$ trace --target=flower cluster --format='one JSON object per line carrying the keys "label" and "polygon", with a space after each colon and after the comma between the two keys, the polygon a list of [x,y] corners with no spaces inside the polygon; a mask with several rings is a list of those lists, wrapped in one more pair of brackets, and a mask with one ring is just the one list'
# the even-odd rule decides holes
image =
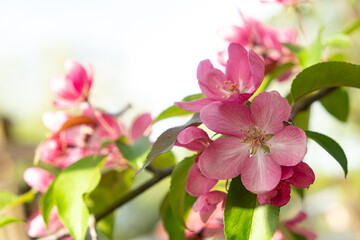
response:
{"label": "flower cluster", "polygon": [[[62,169],[87,156],[99,154],[108,156],[105,166],[127,168],[129,165],[116,146],[114,141],[122,137],[126,137],[128,145],[133,145],[140,137],[150,135],[150,129],[152,122],[151,114],[147,113],[138,116],[128,130],[124,126],[116,117],[106,113],[100,109],[91,106],[88,100],[93,80],[93,72],[91,66],[87,72],[84,67],[76,61],[68,60],[65,64],[66,75],[55,77],[51,83],[51,89],[57,98],[53,102],[54,107],[63,108],[77,107],[72,112],[77,112],[77,114],[71,114],[62,110],[45,112],[43,116],[43,123],[50,131],[47,138],[38,148],[40,161]],[[33,213],[28,222],[28,233],[30,237],[38,237],[46,235],[49,232],[53,232],[57,229],[63,227],[59,219],[56,207],[55,206],[50,215],[48,230],[46,229],[45,224],[38,210]],[[28,185],[40,192],[44,193],[52,182],[55,176],[41,168],[36,167],[25,170],[24,179]],[[103,141],[112,140],[112,143],[103,146]]]}
{"label": "flower cluster", "polygon": [[[292,63],[296,64],[297,60],[294,54],[290,52],[290,50],[283,46],[283,43],[290,43],[295,44],[297,41],[297,33],[291,28],[287,28],[282,30],[269,26],[265,25],[259,21],[253,18],[241,15],[243,23],[242,26],[230,26],[220,29],[219,33],[222,38],[231,43],[237,43],[242,45],[249,49],[251,49],[261,56],[265,64],[265,73],[267,74],[272,72],[275,68],[287,63]],[[218,59],[221,64],[226,65],[226,63],[228,56],[226,51],[222,51],[218,53]],[[278,77],[278,81],[283,81],[289,78],[293,70],[289,69]]]}
{"label": "flower cluster", "polygon": [[[247,51],[242,45],[231,43],[228,49],[229,60],[226,65],[226,74],[214,68],[208,60],[201,62],[198,69],[198,78],[200,87],[207,98],[185,103],[175,103],[186,110],[195,110],[199,112],[204,126],[221,136],[215,140],[210,139],[204,130],[194,127],[188,127],[179,134],[177,145],[197,152],[195,163],[189,172],[186,188],[188,193],[198,198],[192,209],[200,213],[201,220],[205,223],[219,204],[223,205],[227,193],[220,191],[212,191],[218,180],[229,180],[240,175],[243,184],[248,191],[257,194],[260,205],[269,204],[280,207],[286,204],[290,199],[290,185],[300,188],[306,188],[315,181],[315,177],[313,171],[306,163],[302,162],[307,150],[306,145],[306,136],[303,130],[295,126],[288,124],[291,111],[288,101],[275,91],[259,93],[252,101],[244,104],[252,95],[261,83],[264,69],[264,65],[253,51]],[[191,104],[196,107],[191,108]]]}

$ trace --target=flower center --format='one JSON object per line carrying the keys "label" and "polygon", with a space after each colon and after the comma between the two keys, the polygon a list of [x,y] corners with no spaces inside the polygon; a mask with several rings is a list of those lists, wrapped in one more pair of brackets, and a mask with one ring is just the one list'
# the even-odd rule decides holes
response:
{"label": "flower center", "polygon": [[266,145],[266,141],[270,139],[274,135],[269,134],[265,134],[260,128],[251,126],[245,133],[244,131],[245,137],[241,139],[242,144],[243,143],[249,143],[249,148],[250,156],[251,156],[255,155],[257,151],[260,147],[264,153],[270,153],[270,147]]}
{"label": "flower center", "polygon": [[221,97],[224,98],[224,99],[229,97],[233,94],[236,93],[240,93],[239,87],[237,83],[233,83],[232,81],[224,81],[224,84],[220,87],[221,86],[217,86],[215,87],[221,91],[224,95]]}

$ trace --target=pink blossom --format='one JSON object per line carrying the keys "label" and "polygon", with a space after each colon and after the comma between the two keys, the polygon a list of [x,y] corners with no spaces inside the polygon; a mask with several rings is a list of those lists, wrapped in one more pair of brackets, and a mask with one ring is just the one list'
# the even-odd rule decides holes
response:
{"label": "pink blossom", "polygon": [[298,188],[308,188],[314,182],[315,178],[314,172],[312,170],[306,163],[302,162],[292,167],[282,166],[282,175],[281,180],[277,186],[272,190],[258,195],[258,200],[261,205],[269,204],[280,207],[288,203],[290,199],[291,188],[290,185],[292,185]]}
{"label": "pink blossom", "polygon": [[23,175],[25,182],[31,187],[42,193],[46,192],[48,187],[52,182],[54,178],[54,175],[41,168],[33,167],[26,169]]}
{"label": "pink blossom", "polygon": [[205,177],[216,179],[231,179],[241,174],[241,179],[245,187],[250,191],[257,194],[267,192],[275,188],[281,179],[281,166],[294,166],[302,160],[306,152],[306,138],[305,134],[301,129],[294,126],[284,126],[282,122],[288,120],[291,112],[291,108],[286,99],[280,96],[279,92],[273,91],[271,92],[263,92],[254,98],[249,108],[245,105],[234,102],[223,101],[214,103],[202,109],[200,115],[203,122],[208,128],[218,133],[229,135],[229,137],[220,138],[211,143],[204,151],[199,158],[199,166],[202,173]]}
{"label": "pink blossom", "polygon": [[193,126],[190,126],[182,131],[178,136],[176,145],[184,147],[190,150],[198,152],[198,156],[196,157],[194,165],[190,168],[186,185],[186,189],[189,194],[193,196],[199,196],[210,191],[216,184],[217,180],[208,178],[203,175],[200,170],[198,164],[198,159],[200,155],[205,149],[212,141],[204,130]]}
{"label": "pink blossom", "polygon": [[[272,72],[276,67],[289,62],[293,62],[296,63],[296,58],[287,48],[282,45],[282,43],[297,43],[297,36],[295,31],[291,28],[287,28],[280,30],[270,26],[265,25],[260,22],[259,21],[241,14],[243,25],[241,26],[231,26],[220,29],[219,34],[222,38],[231,43],[237,43],[242,45],[249,49],[252,49],[263,58],[265,65],[265,74]],[[218,55],[219,62],[226,66],[226,61],[228,57],[225,51],[221,51]],[[288,70],[279,77],[279,81],[285,80],[290,76],[292,71]]]}
{"label": "pink blossom", "polygon": [[213,213],[209,218],[207,222],[205,223],[201,220],[201,216],[193,210],[190,211],[186,224],[189,230],[185,230],[186,239],[189,240],[200,239],[198,240],[207,239],[225,239],[224,232],[224,225],[223,220],[224,216],[223,211],[219,205],[216,208]]}
{"label": "pink blossom", "polygon": [[[307,240],[315,240],[318,236],[312,231],[303,227],[296,226],[300,223],[304,221],[307,217],[306,213],[304,211],[300,211],[295,217],[289,220],[283,222],[283,223],[287,229],[288,228],[291,232],[302,236]],[[272,239],[273,240],[285,240],[287,239],[281,231],[282,230],[277,229]]]}
{"label": "pink blossom", "polygon": [[264,74],[264,64],[258,55],[254,52],[252,50],[248,51],[245,48],[238,44],[230,44],[228,50],[229,58],[227,62],[226,70],[225,74],[218,69],[214,68],[210,61],[211,60],[205,60],[200,63],[197,70],[197,76],[199,85],[206,98],[196,100],[188,102],[176,102],[175,105],[185,110],[192,112],[199,112],[205,106],[211,103],[223,100],[236,101],[242,103],[249,99],[250,96],[255,92],[262,82]]}
{"label": "pink blossom", "polygon": [[[51,212],[49,218],[49,223],[47,228],[46,226],[43,217],[40,213],[38,208],[35,212],[33,212],[28,220],[27,225],[27,231],[29,236],[33,238],[36,238],[45,236],[56,231],[56,230],[64,227],[59,218],[57,209],[58,208],[54,207]],[[71,238],[67,238],[68,240],[73,239]]]}
{"label": "pink blossom", "polygon": [[224,202],[226,198],[226,193],[219,191],[211,191],[213,192],[208,192],[203,194],[199,196],[195,203],[194,202],[193,208],[195,212],[199,212],[201,219],[204,223],[206,223],[215,210],[218,204]]}
{"label": "pink blossom", "polygon": [[134,143],[140,138],[144,136],[149,136],[150,134],[151,126],[153,122],[152,118],[150,113],[144,113],[135,118],[135,119],[131,125],[129,130],[128,137],[130,142]]}
{"label": "pink blossom", "polygon": [[88,73],[81,64],[73,60],[66,60],[65,65],[66,75],[53,78],[51,84],[51,89],[58,98],[52,102],[56,107],[63,108],[67,108],[72,106],[80,102],[87,100],[92,83],[93,79],[93,72],[90,66]]}

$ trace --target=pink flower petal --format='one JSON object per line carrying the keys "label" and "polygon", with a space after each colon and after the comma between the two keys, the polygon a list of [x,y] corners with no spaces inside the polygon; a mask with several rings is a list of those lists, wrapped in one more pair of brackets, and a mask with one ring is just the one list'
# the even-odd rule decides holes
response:
{"label": "pink flower petal", "polygon": [[244,136],[243,131],[248,129],[254,122],[249,108],[243,105],[236,102],[223,101],[217,102],[207,106],[208,107],[203,108],[200,114],[201,119],[206,126],[210,129],[216,132],[232,136],[236,136],[241,138]]}
{"label": "pink flower petal", "polygon": [[252,85],[251,78],[251,73],[248,60],[248,51],[242,46],[238,44],[231,43],[228,48],[229,59],[228,60],[226,67],[226,75],[228,79],[235,83],[239,85],[239,88],[242,93],[245,88],[249,89],[249,87],[254,87],[250,85]]}
{"label": "pink flower petal", "polygon": [[275,188],[278,184],[281,178],[281,169],[279,165],[274,161],[270,158],[269,154],[264,153],[261,151],[257,151],[257,153],[248,159],[243,165],[241,172],[241,179],[245,187],[250,191],[254,193],[259,194],[270,191]]}
{"label": "pink flower petal", "polygon": [[224,137],[216,140],[209,145],[200,156],[199,161],[199,165],[200,169],[204,176],[209,178],[216,179],[231,179],[239,175],[243,166],[249,159],[248,144],[241,143],[239,138],[233,137]]}
{"label": "pink flower petal", "polygon": [[143,136],[145,136],[149,135],[150,132],[148,130],[150,129],[152,122],[152,118],[150,113],[144,113],[136,118],[134,122],[132,124],[130,128],[130,138],[135,142],[140,138]]}
{"label": "pink flower petal", "polygon": [[188,172],[188,177],[186,185],[186,189],[189,194],[193,196],[200,196],[200,195],[208,192],[216,185],[217,181],[218,180],[206,178],[200,171],[200,170],[197,164],[194,164],[190,169],[189,174]]}
{"label": "pink flower petal", "polygon": [[223,95],[224,95],[219,89],[219,87],[222,87],[224,83],[227,79],[224,73],[217,69],[213,67],[213,66],[210,61],[211,60],[204,60],[199,63],[199,65],[197,71],[197,76],[199,85],[202,91],[208,98],[217,100],[221,100]]}
{"label": "pink flower petal", "polygon": [[192,126],[186,128],[178,135],[177,140],[176,146],[181,146],[186,148],[192,151],[202,152],[209,144],[209,143],[213,141],[209,138],[207,133],[203,130],[199,128]]}
{"label": "pink flower petal", "polygon": [[42,144],[40,152],[40,159],[45,162],[52,164],[54,164],[56,160],[56,158],[62,154],[62,145],[61,141],[57,138],[51,138],[47,140]]}
{"label": "pink flower petal", "polygon": [[[249,90],[249,92],[253,93],[258,89],[262,82],[264,77],[265,68],[263,60],[253,51],[251,49],[249,52],[249,64],[250,70],[252,74],[252,80],[251,78],[252,83],[253,84],[248,86]],[[253,86],[253,89],[250,87]]]}
{"label": "pink flower petal", "polygon": [[251,112],[255,120],[255,124],[268,134],[275,134],[283,129],[283,121],[288,120],[291,112],[291,108],[288,102],[285,98],[281,97],[279,93],[275,91],[269,92],[263,92],[254,98],[250,106]]}
{"label": "pink flower petal", "polygon": [[53,133],[59,131],[63,124],[69,119],[70,119],[70,115],[67,113],[63,111],[48,111],[44,113],[42,117],[43,124]]}
{"label": "pink flower petal", "polygon": [[53,208],[50,214],[49,218],[49,222],[48,229],[47,229],[42,216],[39,212],[39,209],[32,213],[27,223],[27,231],[29,236],[33,238],[36,238],[48,235],[50,233],[52,233],[63,226],[59,218],[57,208]]}
{"label": "pink flower petal", "polygon": [[195,212],[199,212],[200,210],[200,215],[202,222],[206,223],[216,208],[217,204],[224,201],[226,197],[226,193],[219,191],[213,191],[211,192],[205,193],[200,196],[199,197],[196,201],[193,206],[193,208]]}
{"label": "pink flower petal", "polygon": [[279,185],[273,190],[272,191],[261,194],[258,195],[258,199],[260,204],[262,205],[266,204],[270,204],[274,206],[281,207],[285,205],[289,202],[290,198],[291,189],[290,184],[282,181],[280,181]]}
{"label": "pink flower petal", "polygon": [[246,29],[242,27],[234,26],[235,25],[231,26],[223,27],[218,31],[219,36],[228,42],[237,43],[242,45],[245,46],[249,44],[248,33]]}
{"label": "pink flower petal", "polygon": [[199,99],[187,102],[176,102],[173,104],[184,110],[191,112],[200,112],[202,108],[216,101],[208,98],[202,98],[204,99]]}
{"label": "pink flower petal", "polygon": [[81,64],[76,61],[72,60],[67,60],[65,63],[65,69],[67,72],[66,78],[70,81],[71,81],[74,87],[78,93],[82,93],[84,86],[88,84],[88,79],[87,74],[84,68]]}
{"label": "pink flower petal", "polygon": [[289,183],[294,186],[298,188],[308,188],[315,180],[315,175],[313,171],[306,163],[302,162],[300,162],[300,163],[293,167],[294,174],[293,175],[289,180]]}
{"label": "pink flower petal", "polygon": [[52,174],[41,168],[33,167],[26,169],[23,175],[25,182],[31,187],[42,193],[46,192],[48,187],[52,182],[54,178]]}
{"label": "pink flower petal", "polygon": [[71,79],[68,79],[62,76],[60,76],[52,79],[51,84],[51,89],[55,95],[66,100],[70,100],[74,102],[81,96],[81,92],[78,92],[75,88]]}
{"label": "pink flower petal", "polygon": [[293,166],[297,164],[302,160],[305,155],[307,150],[306,145],[306,136],[303,130],[299,128],[292,126],[287,126],[281,131],[273,136],[268,142],[270,146],[270,154],[271,158],[279,164],[285,166]]}

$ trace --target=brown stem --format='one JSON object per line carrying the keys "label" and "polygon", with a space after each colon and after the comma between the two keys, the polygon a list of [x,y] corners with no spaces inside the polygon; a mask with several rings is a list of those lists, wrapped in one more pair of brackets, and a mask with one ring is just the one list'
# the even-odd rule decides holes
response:
{"label": "brown stem", "polygon": [[290,119],[294,119],[299,112],[304,111],[310,107],[312,103],[320,99],[337,89],[337,87],[334,87],[330,88],[326,88],[321,90],[315,94],[307,98],[305,98],[297,102],[293,105],[291,114]]}

